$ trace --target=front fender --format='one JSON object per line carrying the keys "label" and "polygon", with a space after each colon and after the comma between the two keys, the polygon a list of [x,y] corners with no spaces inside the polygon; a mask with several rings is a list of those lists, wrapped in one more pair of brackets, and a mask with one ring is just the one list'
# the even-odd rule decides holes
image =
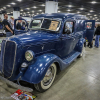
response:
{"label": "front fender", "polygon": [[36,84],[40,82],[44,77],[49,67],[52,63],[56,61],[57,56],[53,54],[45,54],[43,55],[42,55],[38,57],[37,58],[35,62],[31,64],[23,75],[21,79],[22,80],[26,81],[30,83]]}
{"label": "front fender", "polygon": [[75,51],[82,52],[82,48],[86,40],[83,38],[81,38],[76,45],[75,50]]}

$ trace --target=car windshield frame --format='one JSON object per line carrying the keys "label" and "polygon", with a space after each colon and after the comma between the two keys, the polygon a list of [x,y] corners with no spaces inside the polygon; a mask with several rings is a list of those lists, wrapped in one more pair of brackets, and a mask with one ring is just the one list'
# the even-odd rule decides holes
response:
{"label": "car windshield frame", "polygon": [[[57,32],[60,30],[61,24],[61,20],[57,18],[34,18],[36,19],[32,19],[30,23],[31,25],[31,22],[35,20],[40,20],[38,19],[42,20],[40,27],[40,28],[30,28],[30,24],[29,26],[29,29],[34,30],[38,29],[39,30],[46,30],[50,31]],[[59,27],[55,30],[57,31],[44,28],[41,28],[42,26],[45,19],[51,20],[52,22],[52,20],[55,21],[59,21]]]}

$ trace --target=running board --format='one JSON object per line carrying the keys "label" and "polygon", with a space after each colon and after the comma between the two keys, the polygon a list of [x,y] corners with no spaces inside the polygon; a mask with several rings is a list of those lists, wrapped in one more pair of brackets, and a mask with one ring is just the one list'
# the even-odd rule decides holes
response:
{"label": "running board", "polygon": [[66,64],[69,64],[75,60],[80,54],[80,52],[75,52],[73,55],[68,58],[63,60]]}

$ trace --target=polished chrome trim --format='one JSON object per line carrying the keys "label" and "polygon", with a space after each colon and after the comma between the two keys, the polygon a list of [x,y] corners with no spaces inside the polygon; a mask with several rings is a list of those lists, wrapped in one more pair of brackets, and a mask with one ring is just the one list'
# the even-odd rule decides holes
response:
{"label": "polished chrome trim", "polygon": [[[3,74],[4,74],[3,70],[4,72],[4,60],[5,50],[6,44],[6,40],[4,40],[5,42],[4,50],[3,55],[3,59],[2,70]],[[2,51],[1,50],[1,52],[2,52]]]}
{"label": "polished chrome trim", "polygon": [[[17,45],[15,41],[6,40],[6,44],[8,42],[14,42],[16,47],[15,48],[15,52],[13,65],[12,72],[10,77],[7,78],[10,78],[12,76],[14,69],[16,57]],[[3,74],[4,72],[4,56],[3,58]],[[5,56],[5,51],[4,53]],[[5,50],[5,48],[3,49]],[[6,48],[6,45],[5,46]]]}
{"label": "polished chrome trim", "polygon": [[[42,27],[43,22],[45,19],[49,19],[49,20],[55,20],[55,21],[59,21],[60,23],[58,28],[59,28],[58,31],[60,30],[60,27],[61,27],[61,20],[57,18],[43,18],[43,20],[41,24]],[[36,29],[45,29],[45,30],[49,30],[49,31],[57,32],[57,28],[56,31],[53,30],[45,29],[45,28],[41,28],[41,27],[40,28],[34,28],[34,29],[33,28],[29,28],[30,29],[36,30]],[[32,21],[38,19],[38,18],[34,19]],[[42,19],[42,18],[39,18],[39,19]]]}

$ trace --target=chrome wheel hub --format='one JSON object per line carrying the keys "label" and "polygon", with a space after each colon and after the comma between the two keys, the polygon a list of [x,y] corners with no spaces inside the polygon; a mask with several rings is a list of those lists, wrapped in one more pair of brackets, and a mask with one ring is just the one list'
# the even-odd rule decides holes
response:
{"label": "chrome wheel hub", "polygon": [[50,84],[54,76],[55,71],[52,65],[48,70],[43,80],[43,85],[46,86]]}

